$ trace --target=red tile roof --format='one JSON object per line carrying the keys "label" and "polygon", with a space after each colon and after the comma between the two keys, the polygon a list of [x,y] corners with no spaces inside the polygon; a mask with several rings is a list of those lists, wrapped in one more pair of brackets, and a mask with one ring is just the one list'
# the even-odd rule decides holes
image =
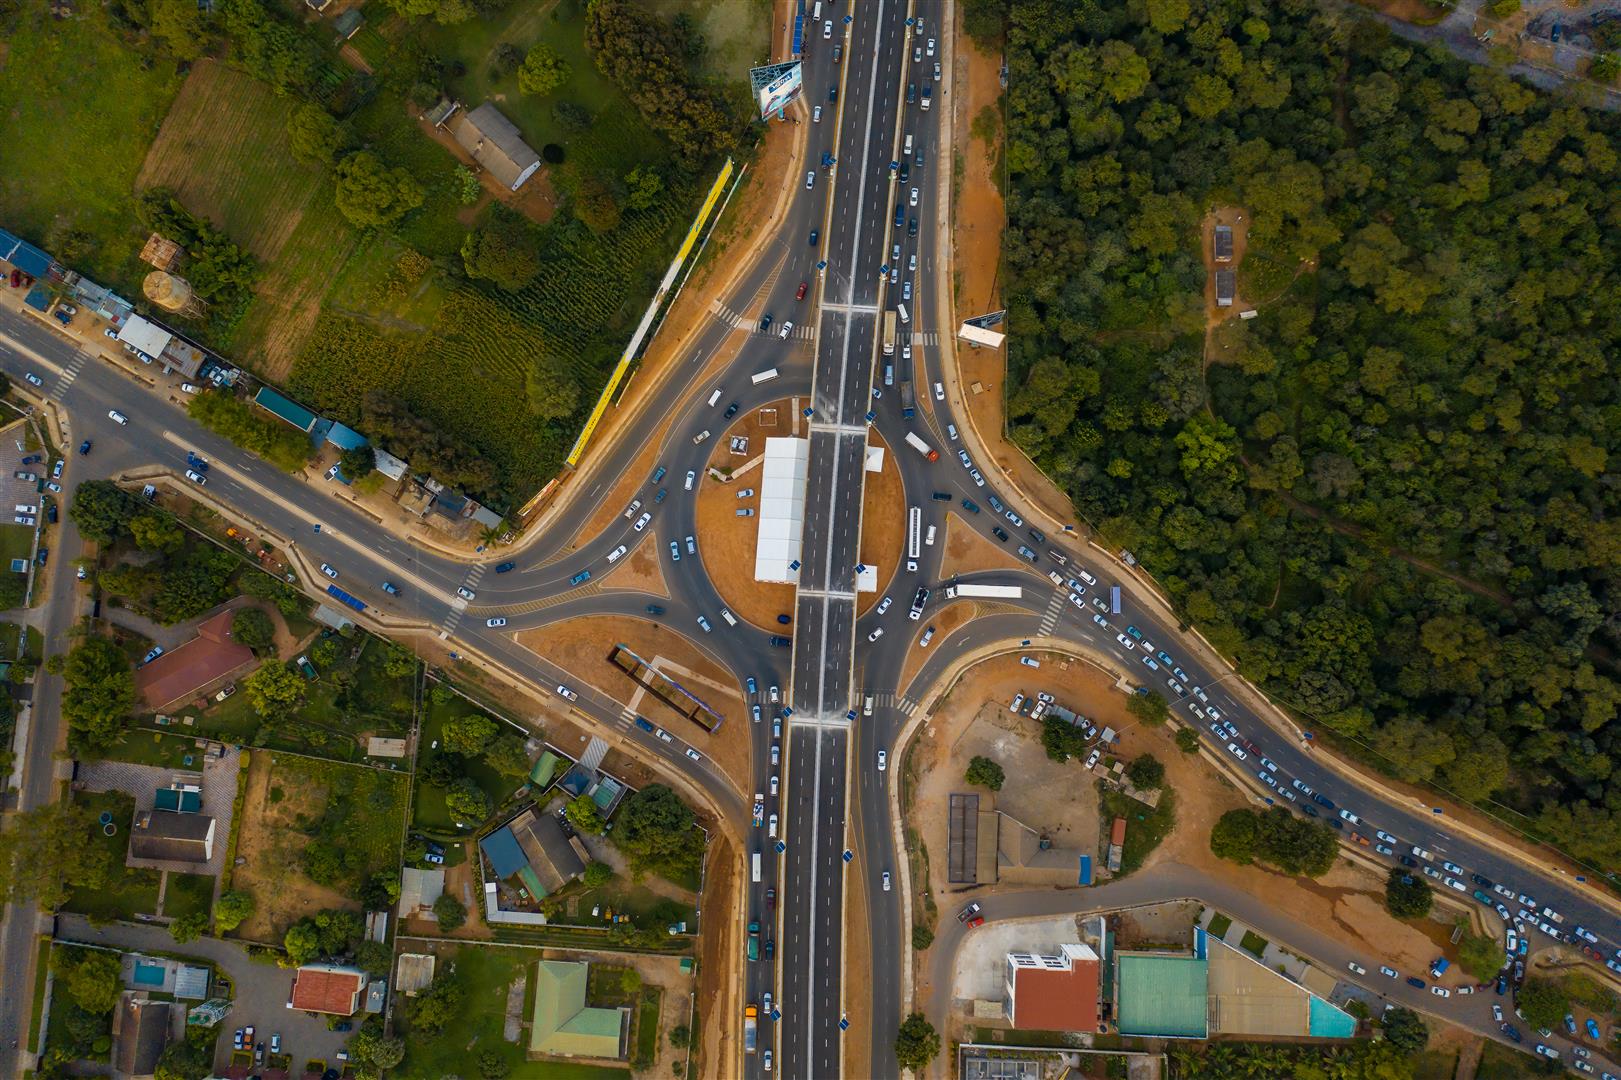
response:
{"label": "red tile roof", "polygon": [[1113,823],[1111,834],[1111,844],[1118,845],[1123,845],[1126,836],[1127,826],[1126,818],[1116,818]]}
{"label": "red tile roof", "polygon": [[299,968],[295,975],[289,1006],[294,1009],[348,1016],[356,1012],[359,1005],[359,996],[366,984],[366,974],[354,969],[335,968],[323,965],[310,965]]}
{"label": "red tile roof", "polygon": [[158,709],[196,692],[253,661],[254,655],[251,649],[232,640],[230,634],[231,621],[237,609],[231,608],[220,612],[197,626],[198,636],[137,670],[134,677],[135,688],[148,708]]}
{"label": "red tile roof", "polygon": [[1014,968],[1014,1014],[1010,1019],[1015,1029],[1096,1032],[1098,1028],[1099,965],[1097,959],[1071,958],[1069,971],[1035,967]]}

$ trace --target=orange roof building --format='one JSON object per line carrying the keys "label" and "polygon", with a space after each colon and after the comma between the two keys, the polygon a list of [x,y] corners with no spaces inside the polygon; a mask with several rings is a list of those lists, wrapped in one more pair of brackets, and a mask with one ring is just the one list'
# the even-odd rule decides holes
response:
{"label": "orange roof building", "polygon": [[198,625],[197,637],[137,669],[134,678],[135,689],[148,709],[157,710],[198,693],[254,662],[255,658],[251,649],[234,641],[231,636],[231,624],[236,608],[221,611]]}
{"label": "orange roof building", "polygon": [[1009,952],[1006,957],[1005,1008],[1009,1020],[1016,1029],[1092,1032],[1098,1031],[1100,977],[1098,956],[1088,945],[1071,943],[1060,946],[1059,956]]}
{"label": "orange roof building", "polygon": [[325,964],[311,964],[299,967],[296,972],[288,1005],[289,1009],[345,1016],[350,1016],[358,1011],[361,996],[366,986],[367,978],[364,972],[356,968]]}

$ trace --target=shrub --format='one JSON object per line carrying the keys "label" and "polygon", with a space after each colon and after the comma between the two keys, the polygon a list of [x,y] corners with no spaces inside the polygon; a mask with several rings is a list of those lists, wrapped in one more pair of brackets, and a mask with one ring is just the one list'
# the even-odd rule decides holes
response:
{"label": "shrub", "polygon": [[1157,788],[1163,784],[1165,773],[1165,766],[1151,754],[1143,754],[1132,761],[1126,769],[1128,778],[1137,788],[1147,790]]}
{"label": "shrub", "polygon": [[972,757],[967,767],[965,777],[967,783],[988,788],[994,791],[1000,790],[1005,782],[1005,772],[999,764],[990,758],[976,755]]}

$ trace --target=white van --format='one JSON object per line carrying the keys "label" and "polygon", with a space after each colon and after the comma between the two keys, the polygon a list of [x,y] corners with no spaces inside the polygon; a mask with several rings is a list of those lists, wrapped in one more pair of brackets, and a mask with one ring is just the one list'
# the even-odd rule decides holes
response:
{"label": "white van", "polygon": [[897,305],[896,311],[900,322],[904,325],[909,325],[910,321],[909,313],[904,303]]}
{"label": "white van", "polygon": [[914,138],[912,134],[908,133],[905,137],[903,148],[903,156],[908,156],[912,154]]}
{"label": "white van", "polygon": [[15,504],[14,511],[19,514],[25,514],[32,515],[37,514],[38,508],[36,505],[28,504]]}
{"label": "white van", "polygon": [[929,546],[934,545],[936,536],[937,526],[932,524],[928,526],[925,539],[925,544]]}
{"label": "white van", "polygon": [[870,695],[866,695],[864,700],[863,715],[868,717],[872,716],[874,708],[874,696]]}
{"label": "white van", "polygon": [[730,626],[735,627],[738,625],[738,621],[732,613],[728,609],[722,608],[721,613],[722,617]]}
{"label": "white van", "polygon": [[823,5],[822,0],[816,0],[813,8],[812,19],[813,21],[820,20]]}
{"label": "white van", "polygon": [[708,399],[707,404],[710,407],[714,407],[723,394],[723,388],[717,386]]}
{"label": "white van", "polygon": [[779,374],[777,369],[771,368],[757,373],[752,376],[751,380],[754,385],[758,385],[768,381],[774,380]]}

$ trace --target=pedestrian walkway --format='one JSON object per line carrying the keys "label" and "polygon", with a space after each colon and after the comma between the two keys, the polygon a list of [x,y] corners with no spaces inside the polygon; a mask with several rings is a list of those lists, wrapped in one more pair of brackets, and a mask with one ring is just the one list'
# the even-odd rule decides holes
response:
{"label": "pedestrian walkway", "polygon": [[1061,591],[1055,591],[1050,600],[1039,628],[1039,635],[1048,636],[1053,632],[1064,605],[1067,601],[1066,595]]}
{"label": "pedestrian walkway", "polygon": [[[758,336],[767,337],[780,337],[779,323],[763,331],[758,328],[758,323],[733,309],[717,298],[710,304],[710,315],[718,321],[735,329],[743,327],[747,322],[750,326],[750,332]],[[814,340],[814,327],[808,323],[801,325],[796,325],[789,335],[793,340],[810,341]]]}
{"label": "pedestrian walkway", "polygon": [[76,379],[90,355],[81,349],[76,351],[50,391],[49,396],[60,400]]}
{"label": "pedestrian walkway", "polygon": [[[449,611],[441,627],[441,637],[446,637],[453,633],[459,624],[470,602],[467,597],[457,594],[451,598]],[[468,592],[476,594],[477,586],[489,567],[489,563],[478,563],[471,566],[461,586]]]}
{"label": "pedestrian walkway", "polygon": [[899,692],[891,691],[884,691],[872,694],[874,708],[893,708],[909,717],[914,716],[921,704]]}

